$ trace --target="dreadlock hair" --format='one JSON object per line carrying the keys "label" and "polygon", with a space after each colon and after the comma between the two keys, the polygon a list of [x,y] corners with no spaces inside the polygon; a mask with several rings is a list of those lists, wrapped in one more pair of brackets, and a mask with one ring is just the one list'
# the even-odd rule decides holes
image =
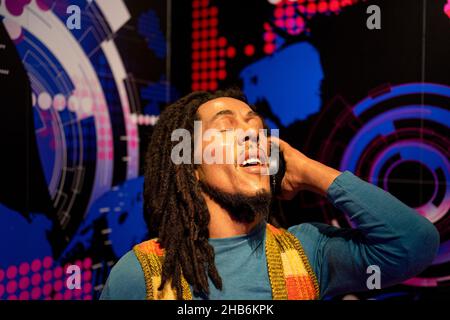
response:
{"label": "dreadlock hair", "polygon": [[[177,291],[177,299],[182,299],[181,280],[181,274],[193,288],[195,295],[209,295],[208,276],[217,289],[222,289],[222,281],[215,266],[214,257],[214,250],[208,242],[210,215],[195,175],[195,164],[174,164],[171,159],[171,151],[178,141],[171,141],[171,134],[176,129],[187,129],[193,137],[194,129],[194,121],[199,119],[197,112],[199,106],[210,100],[221,97],[231,97],[247,103],[245,95],[238,88],[231,88],[226,90],[213,92],[199,91],[191,93],[167,107],[161,114],[157,123],[154,128],[146,155],[146,161],[144,189],[144,198],[145,212],[150,215],[147,220],[151,231],[157,234],[159,243],[165,251],[165,257],[163,262],[161,284],[158,290],[162,290],[166,282],[170,280],[172,287]],[[191,149],[193,150],[193,138]]]}

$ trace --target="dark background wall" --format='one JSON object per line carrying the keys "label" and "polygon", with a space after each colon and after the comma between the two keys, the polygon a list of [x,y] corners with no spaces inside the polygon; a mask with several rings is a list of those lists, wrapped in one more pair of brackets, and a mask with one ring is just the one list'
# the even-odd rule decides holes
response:
{"label": "dark background wall", "polygon": [[[449,229],[450,179],[448,128],[450,121],[450,5],[446,1],[415,0],[365,1],[346,0],[280,1],[275,5],[265,0],[204,0],[182,1],[100,0],[90,2],[83,0],[29,0],[20,2],[0,1],[0,140],[2,154],[0,166],[0,299],[92,299],[98,297],[109,271],[116,261],[136,244],[148,237],[142,210],[143,156],[154,124],[166,104],[194,90],[214,90],[234,85],[240,86],[273,128],[280,128],[280,136],[309,156],[341,170],[348,170],[390,192],[435,223],[441,234],[441,248],[434,264],[416,278],[387,290],[355,295],[361,299],[433,299],[449,297],[450,255]],[[350,225],[343,215],[314,194],[304,192],[283,205],[282,226],[288,226],[307,221],[320,221],[345,227]],[[69,290],[64,286],[69,264],[79,265],[82,271],[82,289]],[[369,30],[366,26],[367,6],[377,4],[381,10],[381,30]],[[69,30],[66,26],[68,5],[78,5],[81,13],[81,29]]]}

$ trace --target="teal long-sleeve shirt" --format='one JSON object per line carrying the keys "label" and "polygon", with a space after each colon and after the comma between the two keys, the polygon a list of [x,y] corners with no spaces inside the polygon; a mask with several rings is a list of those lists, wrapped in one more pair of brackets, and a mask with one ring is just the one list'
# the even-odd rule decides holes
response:
{"label": "teal long-sleeve shirt", "polygon": [[[435,227],[426,219],[387,192],[354,176],[351,172],[345,171],[336,178],[327,191],[327,198],[352,221],[356,228],[340,228],[320,223],[308,223],[292,226],[288,230],[298,238],[318,279],[320,290],[320,298],[331,297],[340,294],[367,290],[368,267],[374,265],[379,267],[382,288],[401,282],[418,274],[433,262],[439,245],[439,235]],[[247,235],[209,239],[210,243],[214,249],[216,266],[223,282],[223,289],[219,290],[209,281],[210,291],[209,299],[272,299],[265,252],[265,221]],[[101,295],[100,299],[129,299],[138,300],[146,298],[146,291],[144,274],[134,252],[130,251],[122,257],[112,269]]]}

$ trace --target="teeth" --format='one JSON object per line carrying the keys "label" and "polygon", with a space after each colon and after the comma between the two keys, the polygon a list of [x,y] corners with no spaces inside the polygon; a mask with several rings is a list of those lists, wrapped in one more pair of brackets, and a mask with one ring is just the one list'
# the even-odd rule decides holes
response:
{"label": "teeth", "polygon": [[250,158],[246,160],[242,163],[242,167],[243,166],[250,164],[250,165],[257,164],[261,164],[261,161],[257,158]]}

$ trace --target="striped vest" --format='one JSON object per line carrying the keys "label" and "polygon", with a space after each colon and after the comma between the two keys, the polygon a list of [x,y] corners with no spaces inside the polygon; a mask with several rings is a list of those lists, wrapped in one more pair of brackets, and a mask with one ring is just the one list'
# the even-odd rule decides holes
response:
{"label": "striped vest", "polygon": [[[267,223],[265,245],[269,278],[272,291],[272,298],[275,300],[310,300],[319,298],[319,286],[315,275],[311,267],[300,243],[296,237],[284,229],[278,229]],[[143,270],[146,284],[147,299],[154,300],[172,300],[176,299],[176,291],[171,287],[170,282],[166,283],[162,291],[158,291],[161,281],[162,266],[164,257],[164,251],[155,238],[136,245],[133,249]],[[183,300],[192,300],[192,295],[189,285],[183,276],[181,277],[182,293]]]}

